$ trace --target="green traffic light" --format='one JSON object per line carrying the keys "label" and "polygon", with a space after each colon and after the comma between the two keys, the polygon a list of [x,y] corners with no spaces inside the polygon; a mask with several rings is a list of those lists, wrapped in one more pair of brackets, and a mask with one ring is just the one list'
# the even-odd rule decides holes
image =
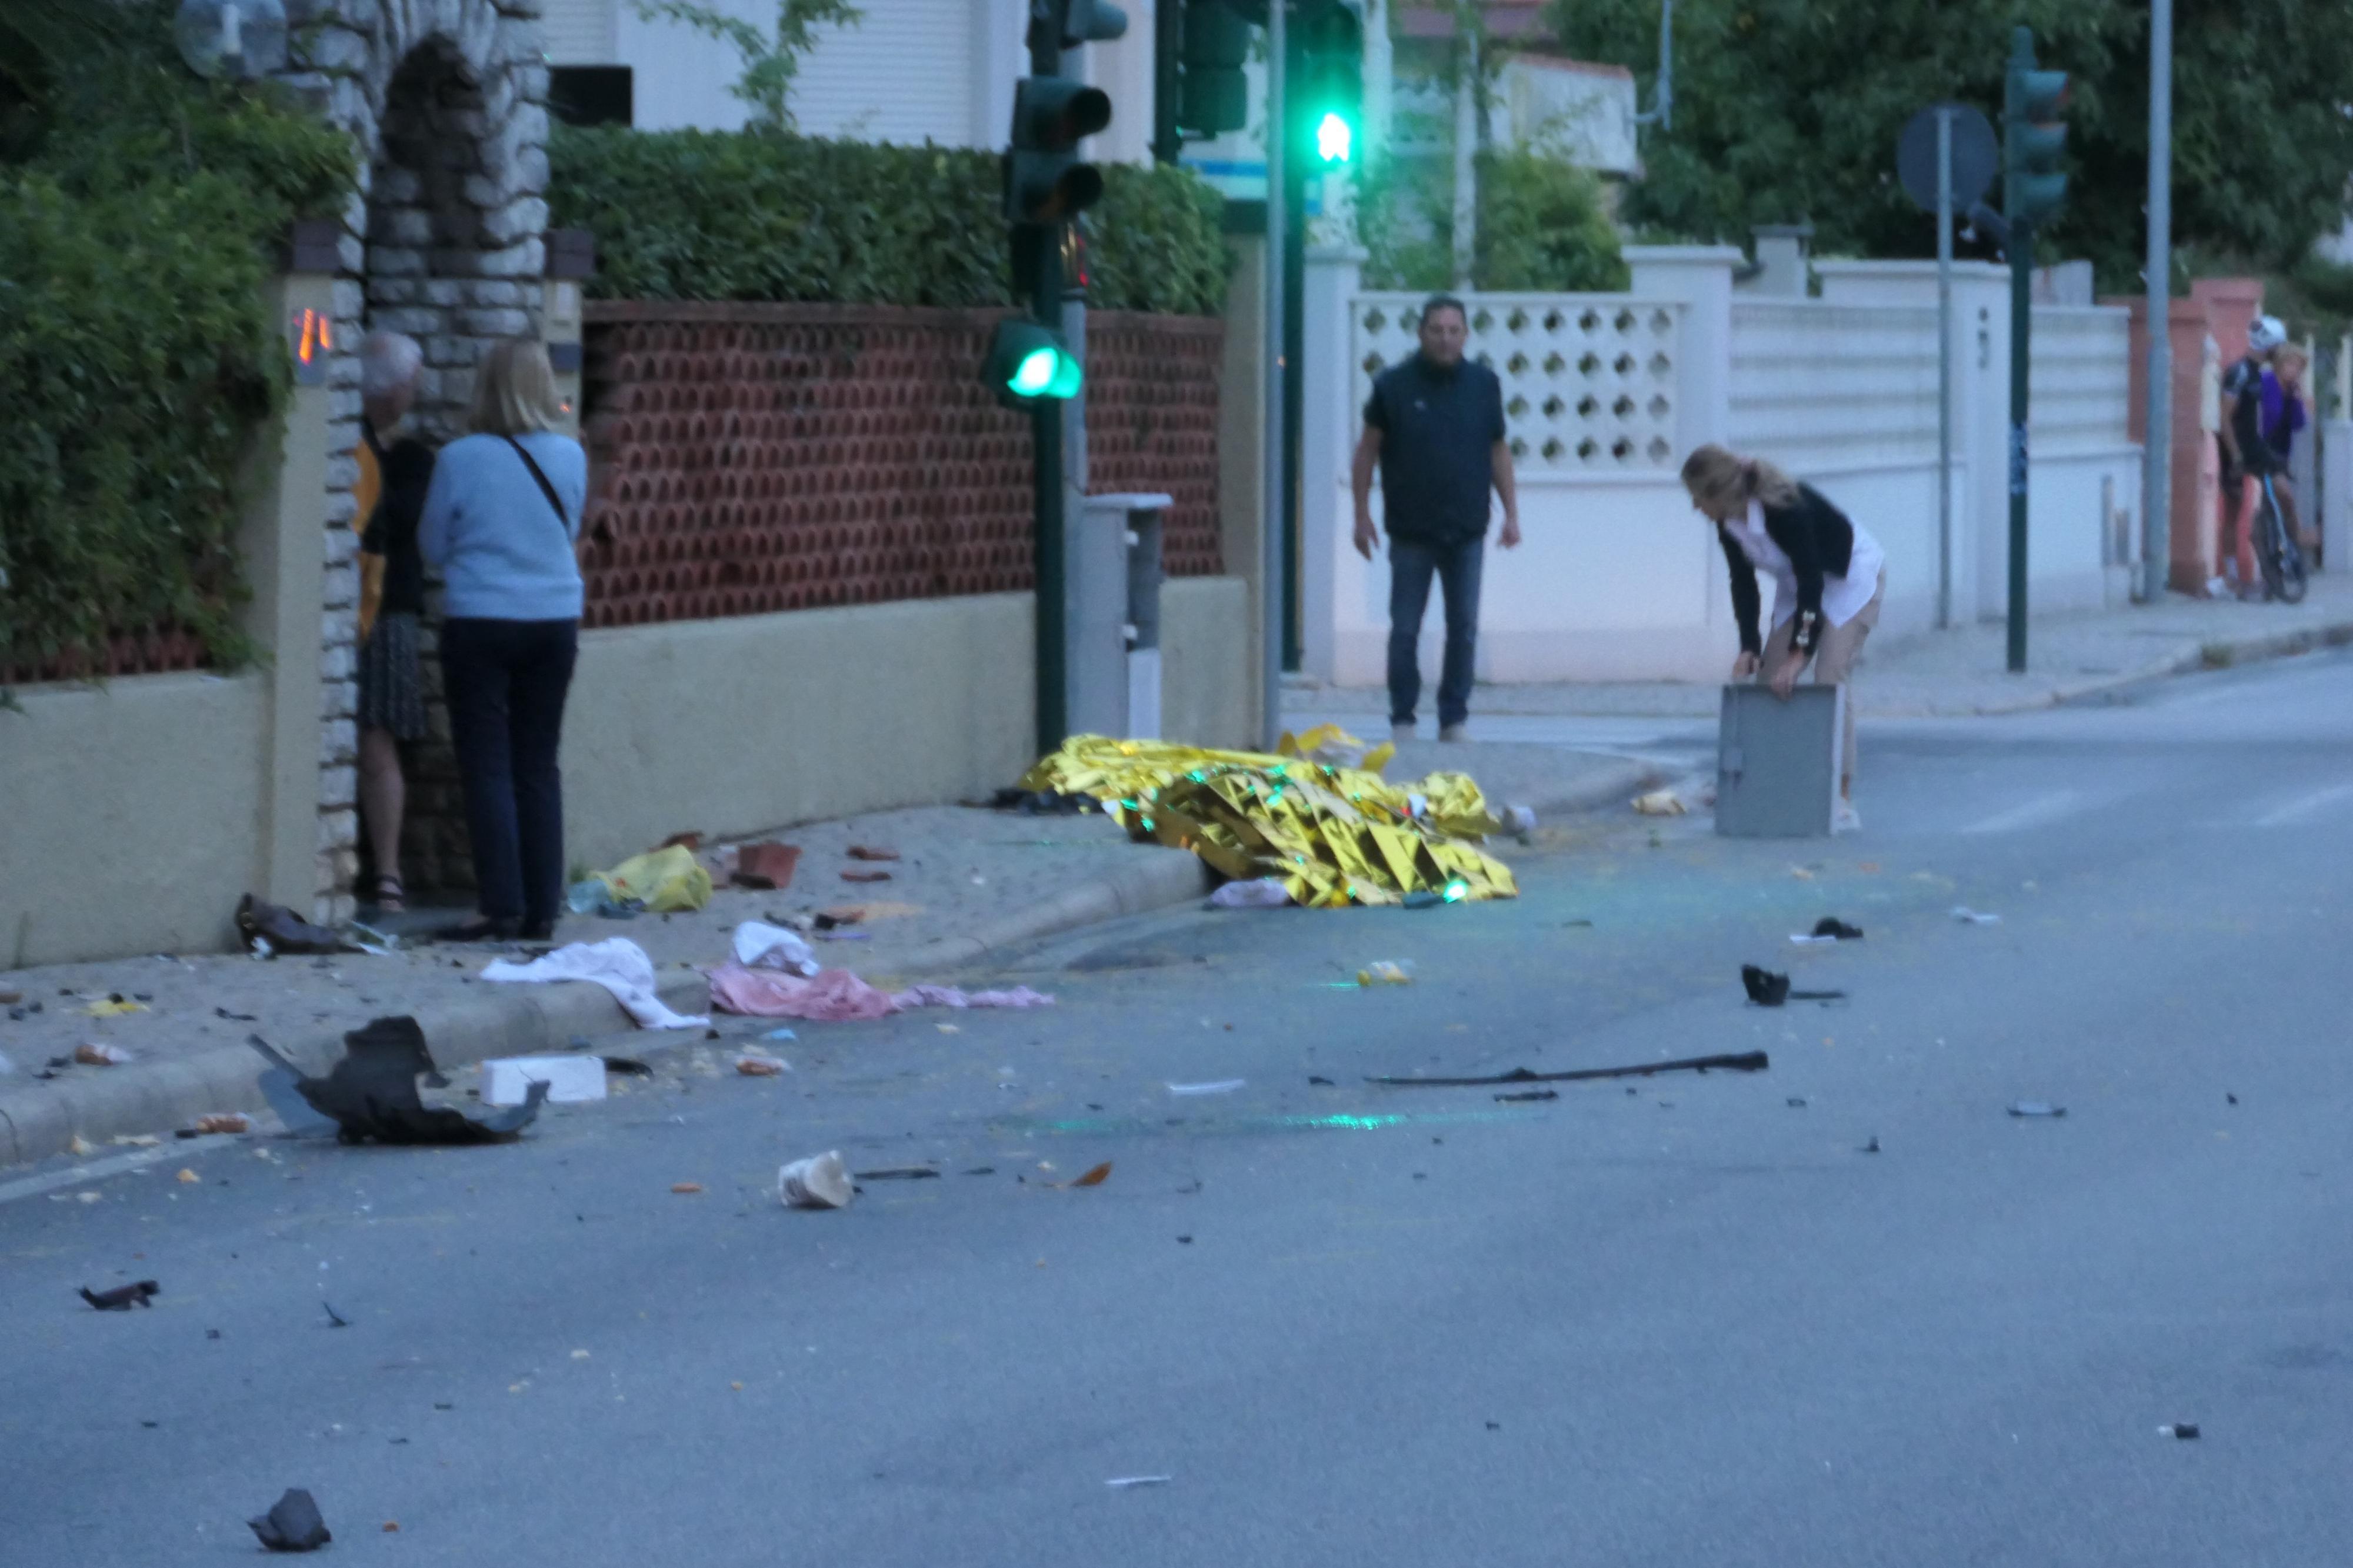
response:
{"label": "green traffic light", "polygon": [[1007,383],[1009,391],[1018,396],[1028,398],[1047,395],[1053,384],[1061,356],[1057,350],[1050,346],[1040,346],[1030,351],[1021,358]]}
{"label": "green traffic light", "polygon": [[1049,400],[1068,400],[1078,395],[1083,384],[1083,366],[1058,333],[1028,318],[1010,317],[997,324],[983,368],[983,380],[1001,405],[1017,409],[1032,407]]}
{"label": "green traffic light", "polygon": [[1353,145],[1353,128],[1346,118],[1337,111],[1326,111],[1318,122],[1314,135],[1318,154],[1324,163],[1345,163],[1350,161]]}

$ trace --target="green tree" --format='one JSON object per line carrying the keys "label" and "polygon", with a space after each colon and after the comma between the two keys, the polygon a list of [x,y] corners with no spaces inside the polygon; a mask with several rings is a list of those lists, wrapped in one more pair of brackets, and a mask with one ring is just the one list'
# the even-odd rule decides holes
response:
{"label": "green tree", "polygon": [[[1507,291],[1609,291],[1627,286],[1620,236],[1609,215],[1600,179],[1590,172],[1542,152],[1514,149],[1482,152],[1476,160],[1478,210],[1472,282],[1479,289]],[[1357,237],[1367,252],[1364,276],[1369,288],[1430,292],[1452,283],[1452,172],[1450,161],[1377,156],[1368,161],[1358,184],[1355,206]]]}
{"label": "green tree", "polygon": [[752,108],[751,123],[754,128],[784,132],[796,128],[787,101],[803,58],[813,46],[817,27],[827,26],[855,26],[863,19],[863,11],[850,0],[777,0],[776,22],[769,33],[714,5],[693,0],[632,0],[636,12],[646,20],[667,20],[687,26],[730,45],[743,62],[744,74],[729,91]]}
{"label": "green tree", "polygon": [[[2145,247],[2148,14],[2146,0],[1684,0],[1676,9],[1674,127],[1644,133],[1645,176],[1630,186],[1625,215],[1633,224],[1697,238],[1743,240],[1754,223],[1812,221],[1820,249],[1885,256],[1932,255],[1935,228],[1894,180],[1893,146],[1905,119],[1926,103],[1947,98],[1977,105],[1998,123],[2010,27],[2021,21],[2034,28],[2042,64],[2071,72],[2069,198],[2042,253],[2093,258],[2105,289],[2135,288]],[[2353,31],[2334,10],[2296,0],[2177,0],[2174,220],[2177,243],[2286,267],[2343,221],[2353,169]],[[1655,79],[1658,0],[1562,0],[1555,11],[1562,43],[1579,57],[1630,66],[1647,100]]]}
{"label": "green tree", "polygon": [[341,211],[356,178],[353,143],[278,88],[204,82],[184,68],[173,41],[173,0],[61,5],[0,0],[0,86],[16,94],[0,152],[0,666],[100,655],[110,638],[174,625],[195,630],[224,666],[247,652],[236,610],[245,590],[235,546],[254,437],[282,410],[289,374],[282,325],[264,305],[262,288],[290,219]]}

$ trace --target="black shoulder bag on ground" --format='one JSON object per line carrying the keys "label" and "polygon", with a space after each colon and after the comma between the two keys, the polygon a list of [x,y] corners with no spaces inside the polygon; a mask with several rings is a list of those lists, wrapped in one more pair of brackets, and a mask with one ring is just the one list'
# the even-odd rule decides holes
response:
{"label": "black shoulder bag on ground", "polygon": [[501,437],[522,459],[556,515],[568,538],[572,536],[572,525],[556,490],[529,451],[512,435]]}

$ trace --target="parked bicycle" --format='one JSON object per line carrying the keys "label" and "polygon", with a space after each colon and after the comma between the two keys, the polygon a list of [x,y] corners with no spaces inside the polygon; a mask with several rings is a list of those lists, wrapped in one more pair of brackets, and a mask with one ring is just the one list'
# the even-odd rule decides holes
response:
{"label": "parked bicycle", "polygon": [[2253,529],[2254,552],[2268,595],[2291,605],[2303,601],[2307,588],[2307,565],[2295,533],[2287,525],[2273,474],[2266,472],[2258,477],[2260,499],[2255,516],[2247,521]]}

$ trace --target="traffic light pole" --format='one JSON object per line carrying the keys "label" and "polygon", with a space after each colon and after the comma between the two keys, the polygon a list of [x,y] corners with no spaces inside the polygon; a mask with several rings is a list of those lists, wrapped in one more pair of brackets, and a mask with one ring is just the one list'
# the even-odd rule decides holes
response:
{"label": "traffic light pole", "polygon": [[1951,622],[1952,551],[1952,465],[1953,423],[1951,357],[1953,331],[1953,109],[1947,105],[1937,109],[1937,280],[1939,351],[1938,361],[1938,553],[1936,625],[1939,630],[1949,628]]}
{"label": "traffic light pole", "polygon": [[1160,0],[1155,8],[1154,73],[1154,132],[1151,149],[1155,163],[1174,164],[1180,160],[1184,138],[1179,126],[1180,64],[1183,46],[1184,7],[1177,0]]}
{"label": "traffic light pole", "polygon": [[[1048,400],[1032,410],[1036,711],[1039,756],[1060,748],[1068,732],[1067,511],[1064,454],[1065,407]],[[1063,307],[1062,247],[1063,226],[1029,226],[1017,230],[1017,258],[1028,265],[1017,270],[1016,292],[1027,292],[1032,318],[1052,330],[1060,327]],[[1033,28],[1029,39],[1033,76],[1060,76],[1062,53],[1055,27]]]}
{"label": "traffic light pole", "polygon": [[1283,521],[1286,514],[1285,268],[1289,174],[1286,127],[1287,34],[1284,0],[1268,5],[1268,101],[1266,164],[1268,186],[1266,205],[1264,439],[1261,461],[1263,489],[1260,533],[1261,739],[1265,750],[1272,752],[1282,730],[1282,684],[1288,584]]}
{"label": "traffic light pole", "polygon": [[[1303,651],[1298,595],[1288,591],[1288,574],[1301,558],[1300,519],[1303,488],[1304,258],[1306,225],[1305,173],[1296,166],[1286,169],[1282,252],[1283,395],[1284,441],[1282,454],[1283,498],[1282,545],[1286,569],[1286,590],[1282,596],[1282,669],[1293,672],[1300,668]],[[1284,150],[1287,160],[1301,153],[1286,139]]]}
{"label": "traffic light pole", "polygon": [[2011,321],[2009,456],[2008,670],[2022,674],[2027,668],[2029,441],[2028,437],[2033,234],[2031,223],[2012,224],[2010,245],[2011,269]]}
{"label": "traffic light pole", "polygon": [[[1034,468],[1034,592],[1036,627],[1036,703],[1039,755],[1054,752],[1068,735],[1067,556],[1064,455],[1064,405],[1048,401],[1032,410]],[[1036,321],[1059,328],[1063,302],[1060,236],[1055,230],[1035,230],[1028,279],[1030,310]]]}
{"label": "traffic light pole", "polygon": [[2170,567],[2172,378],[2170,357],[2170,173],[2173,0],[2152,0],[2150,111],[2146,271],[2147,343],[2143,540],[2144,602],[2155,605],[2164,602]]}

